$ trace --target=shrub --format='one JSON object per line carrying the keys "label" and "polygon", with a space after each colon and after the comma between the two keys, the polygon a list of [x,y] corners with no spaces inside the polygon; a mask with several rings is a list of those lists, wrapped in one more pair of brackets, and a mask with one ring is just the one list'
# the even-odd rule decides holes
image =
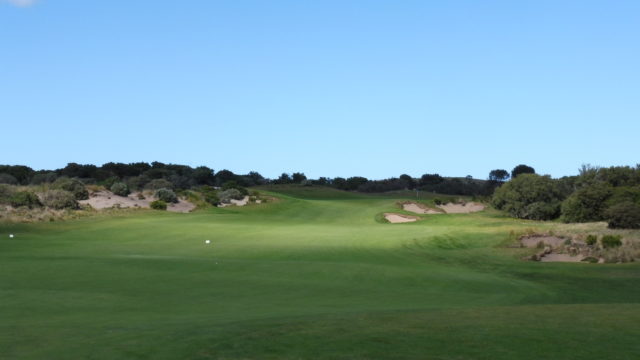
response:
{"label": "shrub", "polygon": [[32,192],[26,191],[21,191],[14,193],[10,200],[11,206],[16,207],[25,207],[32,208],[42,206],[36,194]]}
{"label": "shrub", "polygon": [[63,177],[58,179],[53,183],[52,188],[55,189],[64,190],[72,193],[76,200],[84,200],[89,198],[87,189],[83,183],[76,179],[66,178],[68,177]]}
{"label": "shrub", "polygon": [[17,179],[13,176],[9,174],[5,173],[0,173],[0,184],[6,184],[15,185],[18,183]]}
{"label": "shrub", "polygon": [[586,237],[586,244],[592,246],[596,244],[597,242],[598,236],[596,235],[591,234]]}
{"label": "shrub", "polygon": [[130,190],[132,189],[135,190],[140,190],[144,189],[146,184],[150,182],[150,180],[147,176],[143,175],[139,176],[134,176],[127,179],[126,182]]}
{"label": "shrub", "polygon": [[219,193],[218,196],[220,202],[225,203],[229,203],[232,199],[239,200],[243,199],[244,195],[237,189],[229,189]]}
{"label": "shrub", "polygon": [[105,189],[109,190],[112,186],[114,184],[120,180],[117,176],[112,176],[102,181],[102,185],[106,188]]}
{"label": "shrub", "polygon": [[601,241],[603,248],[609,248],[618,247],[622,245],[621,236],[619,235],[604,235],[601,240]]}
{"label": "shrub", "polygon": [[208,194],[204,194],[204,200],[208,203],[215,206],[219,204],[220,202],[220,200],[216,193],[206,193]]}
{"label": "shrub", "polygon": [[49,190],[44,193],[42,197],[42,202],[45,206],[56,209],[74,209],[78,208],[78,204],[75,197],[71,192],[64,190]]}
{"label": "shrub", "polygon": [[244,196],[248,195],[248,190],[240,185],[234,180],[233,180],[225,182],[222,186],[222,190],[226,190],[235,189],[237,190]]}
{"label": "shrub", "polygon": [[548,176],[542,176],[534,174],[522,174],[496,189],[492,201],[493,206],[500,210],[506,211],[513,217],[536,220],[547,220],[555,218],[560,215],[560,207],[562,196],[555,181]]}
{"label": "shrub", "polygon": [[40,172],[42,173],[37,173],[32,177],[31,182],[32,185],[39,185],[45,183],[54,183],[58,176],[55,172]]}
{"label": "shrub", "polygon": [[110,189],[115,195],[122,196],[127,196],[130,192],[128,187],[125,183],[121,182],[117,182],[112,185]]}
{"label": "shrub", "polygon": [[604,214],[606,207],[606,201],[612,194],[612,188],[608,184],[600,183],[594,183],[594,184],[578,189],[562,203],[562,220],[565,222],[583,222],[600,221],[604,219]]}
{"label": "shrub", "polygon": [[168,189],[172,190],[173,188],[173,184],[167,180],[163,179],[155,179],[145,184],[145,189],[156,190],[164,189]]}
{"label": "shrub", "polygon": [[152,202],[151,201],[150,206],[151,208],[157,210],[166,210],[167,208],[167,203],[164,201],[160,200],[156,200]]}
{"label": "shrub", "polygon": [[167,203],[177,203],[178,201],[177,195],[171,190],[166,188],[161,188],[156,191],[155,195],[158,199],[163,201]]}
{"label": "shrub", "polygon": [[0,204],[6,204],[10,203],[10,200],[13,195],[16,191],[16,189],[14,186],[6,184],[0,184]]}
{"label": "shrub", "polygon": [[609,228],[615,228],[638,229],[640,228],[640,205],[627,201],[612,206],[604,213],[608,219],[608,224]]}

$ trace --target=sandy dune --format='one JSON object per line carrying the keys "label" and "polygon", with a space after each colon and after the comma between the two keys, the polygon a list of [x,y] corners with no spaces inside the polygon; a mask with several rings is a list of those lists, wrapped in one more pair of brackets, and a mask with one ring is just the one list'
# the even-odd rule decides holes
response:
{"label": "sandy dune", "polygon": [[[138,193],[133,193],[126,197],[114,195],[111,191],[99,191],[91,194],[88,200],[80,200],[79,204],[87,204],[97,210],[114,207],[129,208],[150,208],[149,204],[153,201],[158,200],[151,194],[145,194],[145,199],[138,199]],[[171,203],[167,206],[167,211],[187,213],[193,210],[197,206],[187,201],[179,198],[179,202],[175,204]]]}
{"label": "sandy dune", "polygon": [[385,213],[384,215],[387,220],[391,223],[401,223],[414,222],[418,220],[418,217],[389,213]]}

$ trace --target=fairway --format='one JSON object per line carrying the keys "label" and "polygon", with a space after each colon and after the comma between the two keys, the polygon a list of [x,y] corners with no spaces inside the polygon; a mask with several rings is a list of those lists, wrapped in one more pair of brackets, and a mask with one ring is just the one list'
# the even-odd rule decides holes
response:
{"label": "fairway", "polygon": [[187,214],[152,211],[125,212],[121,215],[92,217],[72,221],[29,224],[0,224],[0,359],[485,359],[640,359],[640,264],[540,263],[520,260],[530,250],[510,248],[514,235],[527,229],[551,229],[559,224],[510,219],[491,209],[477,213],[422,215],[420,221],[394,225],[380,220],[384,212],[404,213],[396,204],[412,195],[363,195],[323,188],[290,186],[266,189],[278,200],[253,206],[206,209]]}

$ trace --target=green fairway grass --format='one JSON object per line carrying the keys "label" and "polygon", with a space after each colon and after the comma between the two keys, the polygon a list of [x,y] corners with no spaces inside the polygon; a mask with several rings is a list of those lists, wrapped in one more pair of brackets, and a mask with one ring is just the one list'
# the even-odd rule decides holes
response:
{"label": "green fairway grass", "polygon": [[386,212],[404,213],[396,202],[416,198],[412,192],[369,196],[316,187],[271,186],[260,190],[276,198],[265,204],[243,207],[215,208],[186,214],[146,211],[61,222],[31,224],[0,224],[0,359],[493,359],[640,359],[640,264],[535,263],[519,260],[531,250],[508,247],[518,233],[530,229],[549,230],[560,224],[509,219],[491,209],[479,213],[426,215],[415,223],[393,224],[382,222],[380,215]]}

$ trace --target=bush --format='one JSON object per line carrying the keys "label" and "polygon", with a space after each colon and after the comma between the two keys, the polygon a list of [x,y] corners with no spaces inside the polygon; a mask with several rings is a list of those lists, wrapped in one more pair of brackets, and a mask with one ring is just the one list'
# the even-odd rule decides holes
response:
{"label": "bush", "polygon": [[9,204],[11,198],[16,191],[16,189],[14,186],[6,184],[0,184],[0,204]]}
{"label": "bush", "polygon": [[153,190],[168,189],[172,190],[173,188],[173,184],[167,180],[163,179],[155,179],[145,184],[145,189]]}
{"label": "bush", "polygon": [[562,220],[565,222],[583,222],[600,221],[604,219],[604,214],[606,207],[606,201],[612,194],[612,188],[608,184],[600,183],[596,183],[577,190],[562,203]]}
{"label": "bush", "polygon": [[229,189],[219,193],[218,196],[220,202],[225,203],[230,203],[231,199],[239,200],[243,199],[244,195],[237,189]]}
{"label": "bush", "polygon": [[42,206],[36,194],[32,192],[26,191],[21,191],[14,193],[10,200],[11,206],[16,207],[25,207],[32,208]]}
{"label": "bush", "polygon": [[164,201],[160,200],[156,200],[152,202],[151,201],[150,206],[151,208],[157,210],[166,210],[167,208],[167,203]]}
{"label": "bush", "polygon": [[32,178],[30,183],[33,185],[39,185],[45,183],[54,183],[58,176],[55,172],[42,172],[40,173],[36,173]]}
{"label": "bush", "polygon": [[131,189],[136,190],[140,190],[144,189],[146,184],[150,183],[150,179],[146,176],[142,175],[143,176],[137,176],[131,177],[126,180],[127,185],[131,191]]}
{"label": "bush", "polygon": [[121,196],[125,196],[129,195],[130,192],[128,187],[125,183],[121,182],[116,182],[111,186],[110,190],[116,195]]}
{"label": "bush", "polygon": [[237,190],[244,196],[248,195],[248,190],[240,185],[236,182],[236,181],[233,180],[225,182],[222,186],[222,190],[226,190],[235,189]]}
{"label": "bush", "polygon": [[596,244],[597,242],[598,237],[599,236],[590,234],[586,238],[586,244],[592,246]]}
{"label": "bush", "polygon": [[88,192],[84,184],[78,180],[64,177],[58,179],[53,183],[52,188],[55,189],[64,190],[72,193],[76,200],[85,200],[89,198]]}
{"label": "bush", "polygon": [[18,183],[17,179],[13,176],[9,174],[5,173],[0,173],[0,184],[6,184],[15,185]]}
{"label": "bush", "polygon": [[177,203],[178,201],[177,195],[171,190],[166,188],[161,188],[156,191],[155,195],[158,199],[163,201],[167,203]]}
{"label": "bush", "polygon": [[46,206],[55,209],[74,209],[78,208],[78,204],[75,197],[71,192],[64,190],[49,190],[44,193],[42,197],[42,203]]}
{"label": "bush", "polygon": [[621,236],[619,235],[604,235],[601,240],[601,241],[603,248],[609,248],[618,247],[622,245]]}
{"label": "bush", "polygon": [[112,176],[102,181],[102,185],[108,190],[117,182],[119,182],[119,178],[115,176]]}
{"label": "bush", "polygon": [[493,206],[500,210],[507,211],[511,216],[519,218],[537,220],[547,220],[555,218],[560,215],[560,207],[562,196],[555,181],[548,176],[542,176],[534,174],[522,174],[496,189],[492,201]]}
{"label": "bush", "polygon": [[640,205],[627,201],[611,206],[605,213],[605,215],[608,219],[608,227],[611,228],[636,229],[640,229]]}

